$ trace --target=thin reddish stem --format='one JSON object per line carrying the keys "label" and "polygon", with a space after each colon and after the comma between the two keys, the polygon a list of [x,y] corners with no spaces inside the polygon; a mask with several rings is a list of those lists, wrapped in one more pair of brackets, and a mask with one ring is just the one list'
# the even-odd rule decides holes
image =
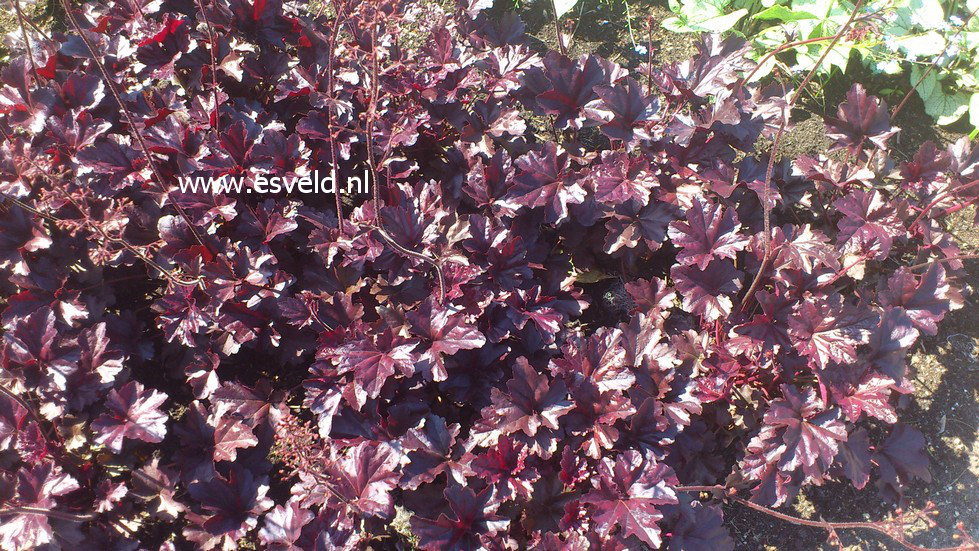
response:
{"label": "thin reddish stem", "polygon": [[560,25],[560,19],[558,15],[555,1],[551,0],[551,5],[556,34],[556,38],[559,49],[562,55],[567,55],[567,51],[563,41]]}
{"label": "thin reddish stem", "polygon": [[935,259],[925,262],[909,266],[909,269],[914,270],[924,268],[936,263],[945,263],[955,261],[979,259],[979,254],[966,254],[962,255],[958,255],[939,259]]}
{"label": "thin reddish stem", "polygon": [[25,16],[23,14],[19,0],[12,0],[12,3],[15,10],[19,25],[25,45],[26,53],[29,59],[33,75],[36,83],[40,84],[40,78],[37,70],[36,63],[34,59],[32,47],[24,25]]}
{"label": "thin reddish stem", "polygon": [[674,489],[681,492],[708,492],[716,495],[723,494],[724,498],[783,521],[796,525],[818,528],[831,532],[843,529],[864,529],[874,531],[889,538],[907,549],[914,551],[963,551],[969,548],[961,546],[948,548],[928,548],[919,546],[910,542],[899,532],[888,526],[894,526],[884,522],[868,522],[862,521],[842,522],[818,521],[806,519],[782,513],[771,508],[740,497],[735,494],[733,489],[723,485],[699,486],[678,486]]}
{"label": "thin reddish stem", "polygon": [[214,106],[214,123],[212,128],[215,134],[220,134],[219,91],[217,82],[216,55],[217,44],[215,40],[212,27],[204,7],[203,0],[197,0],[197,4],[201,12],[207,31],[209,44],[210,62],[210,68],[212,84],[212,90]]}
{"label": "thin reddish stem", "polygon": [[770,205],[769,188],[775,159],[785,127],[793,109],[801,94],[808,85],[825,59],[835,46],[848,30],[865,0],[857,0],[850,17],[834,36],[830,43],[792,96],[784,111],[779,130],[774,140],[764,182],[765,190],[763,207],[765,228],[764,243],[765,250],[762,263],[741,303],[742,312],[755,293],[766,270],[771,256]]}
{"label": "thin reddish stem", "polygon": [[[373,126],[376,114],[377,100],[379,93],[378,83],[380,72],[378,67],[377,42],[377,23],[373,22],[371,30],[372,34],[371,44],[372,48],[371,57],[371,90],[366,123],[368,164],[373,180],[372,196],[374,208],[374,228],[387,243],[398,252],[406,256],[428,263],[435,269],[438,281],[439,291],[439,302],[443,302],[445,295],[444,277],[439,261],[424,254],[413,251],[399,244],[384,228],[381,220],[380,209],[380,183],[378,167],[375,161]],[[390,146],[390,141],[386,147]],[[387,153],[383,156],[387,158]]]}
{"label": "thin reddish stem", "polygon": [[737,496],[729,496],[731,500],[754,510],[793,524],[810,527],[819,528],[829,531],[844,529],[864,529],[873,531],[885,536],[904,547],[913,551],[963,551],[968,548],[962,546],[937,548],[928,548],[919,546],[910,542],[901,534],[887,529],[885,524],[878,522],[842,522],[814,521],[782,513]]}
{"label": "thin reddish stem", "polygon": [[162,193],[169,199],[178,213],[187,224],[189,230],[201,246],[210,251],[194,226],[191,220],[182,207],[171,198],[163,179],[162,175],[132,114],[121,98],[115,84],[101,60],[93,45],[73,14],[68,0],[60,0],[65,11],[68,19],[72,27],[84,43],[113,97],[119,106],[133,136],[139,144],[142,151]]}
{"label": "thin reddish stem", "polygon": [[331,35],[328,42],[329,51],[327,73],[327,82],[329,101],[327,108],[327,127],[330,134],[331,174],[334,179],[334,195],[336,212],[338,220],[338,229],[342,234],[344,216],[340,193],[339,172],[337,158],[336,138],[333,128],[334,92],[334,69],[333,64],[336,41],[339,36],[340,27],[342,23],[343,11],[336,1],[334,3],[334,20],[331,30]]}
{"label": "thin reddish stem", "polygon": [[758,63],[755,67],[742,82],[742,84],[750,81],[751,79],[763,65],[766,62],[772,57],[788,49],[803,45],[831,40],[835,37],[833,36],[824,36],[786,43],[780,46],[771,52],[765,55]]}
{"label": "thin reddish stem", "polygon": [[4,509],[0,509],[0,517],[18,514],[30,514],[41,515],[61,520],[77,522],[85,522],[93,520],[98,517],[96,513],[83,513],[85,514],[63,512],[44,508],[25,506],[16,506]]}
{"label": "thin reddish stem", "polygon": [[939,194],[936,198],[925,207],[914,220],[911,225],[912,228],[920,222],[926,214],[948,196],[979,185],[979,180],[974,180],[970,182],[956,187]]}

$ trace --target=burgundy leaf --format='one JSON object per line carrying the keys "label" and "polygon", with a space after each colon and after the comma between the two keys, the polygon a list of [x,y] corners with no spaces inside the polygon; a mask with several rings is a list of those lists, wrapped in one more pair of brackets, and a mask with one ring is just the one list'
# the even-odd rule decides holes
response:
{"label": "burgundy leaf", "polygon": [[494,388],[491,394],[492,405],[482,411],[483,419],[491,420],[490,425],[501,434],[511,434],[520,430],[528,436],[534,437],[541,427],[553,430],[558,429],[558,419],[574,407],[568,398],[568,389],[562,380],[549,381],[546,375],[537,371],[524,357],[518,357],[513,368],[513,378],[507,382],[507,393]]}
{"label": "burgundy leaf", "polygon": [[918,339],[919,333],[912,320],[902,308],[887,308],[881,318],[880,324],[876,329],[870,340],[871,353],[867,359],[872,366],[896,381],[902,380],[905,376],[907,351]]}
{"label": "burgundy leaf", "polygon": [[783,385],[783,399],[774,401],[764,417],[765,423],[777,427],[786,427],[782,437],[785,446],[778,463],[780,469],[789,470],[800,468],[808,476],[818,477],[831,466],[839,448],[839,442],[847,440],[845,425],[839,419],[839,411],[834,409],[824,409],[811,389],[806,389],[800,393],[794,386]]}
{"label": "burgundy leaf", "polygon": [[862,489],[870,479],[872,466],[871,461],[870,444],[868,434],[864,428],[859,428],[850,432],[846,441],[841,443],[839,455],[836,460],[842,464],[843,474],[852,481],[853,485],[858,489]]}
{"label": "burgundy leaf", "polygon": [[805,225],[800,228],[796,226],[787,226],[775,229],[774,243],[782,242],[777,247],[772,265],[776,270],[793,269],[811,273],[817,266],[823,265],[834,269],[839,268],[838,253],[830,243],[829,238],[818,230],[814,230],[811,226]]}
{"label": "burgundy leaf", "polygon": [[227,478],[218,475],[205,482],[197,482],[190,485],[188,489],[191,496],[200,503],[202,508],[212,514],[206,515],[187,514],[191,525],[184,529],[184,536],[208,549],[219,544],[225,546],[232,545],[257,525],[258,516],[271,507],[273,501],[265,496],[268,490],[267,480],[263,477],[256,478],[248,469],[239,468],[236,464],[231,470]]}
{"label": "burgundy leaf", "polygon": [[880,259],[887,257],[896,238],[902,237],[907,233],[894,202],[887,201],[879,191],[874,190],[869,192],[858,190],[834,202],[834,206],[843,215],[838,224],[840,231],[836,241],[848,252],[868,254],[871,258]]}
{"label": "burgundy leaf", "polygon": [[264,524],[258,533],[259,540],[271,549],[280,550],[301,549],[293,544],[300,538],[303,527],[313,519],[314,515],[311,511],[301,508],[297,502],[291,501],[285,506],[277,505],[265,515]]}
{"label": "burgundy leaf", "polygon": [[606,457],[598,465],[598,475],[592,482],[594,488],[582,497],[582,503],[588,505],[593,513],[594,528],[605,537],[616,527],[620,528],[619,538],[634,536],[647,545],[656,548],[661,545],[659,522],[664,516],[656,506],[677,503],[677,499],[673,487],[678,483],[675,476],[669,467],[630,449],[618,455],[614,460]]}
{"label": "burgundy leaf", "polygon": [[411,429],[403,440],[403,446],[410,451],[407,454],[408,463],[402,470],[402,480],[399,484],[409,489],[417,489],[421,484],[433,482],[436,477],[447,469],[451,467],[450,462],[453,448],[460,429],[458,424],[447,426],[444,418],[434,415],[429,415],[424,419],[422,427]]}
{"label": "burgundy leaf", "polygon": [[254,427],[264,423],[266,419],[270,419],[273,424],[279,422],[281,403],[283,396],[281,392],[273,388],[268,380],[262,379],[253,387],[236,382],[226,382],[211,395],[211,402],[227,412],[235,416],[247,426]]}
{"label": "burgundy leaf", "polygon": [[727,529],[723,525],[723,513],[721,508],[716,506],[706,506],[695,500],[688,504],[682,500],[679,505],[680,515],[669,541],[668,551],[734,551],[735,543]]}
{"label": "burgundy leaf", "polygon": [[852,155],[858,155],[863,146],[873,144],[880,148],[886,148],[888,138],[897,133],[899,129],[891,126],[888,106],[885,102],[867,94],[863,86],[856,83],[847,93],[846,100],[838,108],[837,118],[827,118],[827,135],[835,141],[830,151],[846,147]]}
{"label": "burgundy leaf", "polygon": [[[57,504],[56,498],[74,491],[80,487],[77,481],[52,463],[40,463],[30,467],[26,467],[17,471],[16,479],[4,493],[9,493],[5,500],[9,507],[25,507],[46,510],[55,508]],[[32,513],[19,513],[6,516],[0,526],[0,546],[6,549],[30,549],[40,547],[53,542],[55,533],[48,516]],[[2,486],[8,486],[5,480]]]}
{"label": "burgundy leaf", "polygon": [[[755,65],[748,58],[750,47],[743,38],[732,35],[722,40],[719,34],[704,33],[697,45],[698,55],[683,61],[679,66],[678,74],[671,79],[674,86],[679,86],[683,92],[706,98],[724,91],[727,86],[733,84],[739,77],[739,73],[750,71]],[[671,73],[675,70],[671,66],[667,71]]]}
{"label": "burgundy leaf", "polygon": [[933,336],[937,334],[938,326],[946,313],[951,310],[957,301],[945,276],[945,269],[937,262],[930,265],[927,271],[919,278],[910,270],[904,267],[899,268],[887,282],[887,287],[879,293],[881,302],[884,306],[904,308],[916,327],[926,334]]}
{"label": "burgundy leaf", "polygon": [[845,303],[840,295],[834,295],[830,300],[808,300],[801,303],[788,321],[788,332],[798,352],[809,357],[816,366],[823,368],[828,366],[831,362],[850,363],[856,360],[856,346],[868,343],[872,330],[877,325],[877,316],[868,310]]}
{"label": "burgundy leaf", "polygon": [[654,319],[658,318],[659,313],[671,309],[676,299],[676,292],[661,279],[655,277],[648,280],[640,278],[625,284],[625,288],[631,297],[637,311],[646,313]]}
{"label": "burgundy leaf", "polygon": [[448,376],[444,366],[444,356],[454,354],[461,350],[480,348],[486,343],[486,339],[475,327],[467,324],[464,314],[451,312],[448,308],[436,304],[434,300],[428,300],[417,310],[408,316],[412,332],[420,341],[421,346],[428,348],[421,354],[420,359],[426,360],[432,364],[432,375],[435,381],[445,380]]}
{"label": "burgundy leaf", "polygon": [[606,151],[601,154],[601,164],[597,165],[592,177],[594,190],[597,201],[612,205],[620,204],[630,200],[634,200],[643,207],[649,203],[651,190],[659,184],[647,161],[643,159],[634,159],[624,152],[616,152]]}
{"label": "burgundy leaf", "polygon": [[604,248],[605,252],[611,254],[624,247],[632,249],[642,243],[651,251],[657,251],[666,239],[668,224],[675,219],[676,209],[672,204],[653,201],[642,208],[635,200],[630,200],[625,203],[618,205],[605,226],[608,231]]}
{"label": "burgundy leaf", "polygon": [[399,462],[399,456],[390,446],[368,442],[363,442],[350,450],[341,458],[329,466],[328,472],[336,497],[343,500],[337,505],[343,505],[361,514],[390,518],[394,513],[391,491],[397,485],[399,476],[396,470]]}
{"label": "burgundy leaf", "polygon": [[644,123],[652,119],[658,108],[658,102],[655,97],[647,97],[641,84],[631,77],[627,77],[615,86],[596,86],[594,92],[602,101],[602,111],[607,110],[609,114],[593,111],[602,122],[601,131],[610,138],[621,140],[626,143],[630,143],[637,139],[648,139],[649,135],[643,127]]}
{"label": "burgundy leaf", "polygon": [[707,202],[702,204],[698,199],[694,199],[693,204],[686,212],[686,221],[677,221],[670,224],[669,236],[681,249],[677,256],[677,261],[685,265],[697,266],[701,271],[705,270],[713,259],[729,258],[734,259],[737,252],[744,250],[748,243],[747,238],[738,233],[740,227],[735,212],[731,209],[725,209],[720,205]]}
{"label": "burgundy leaf", "polygon": [[496,487],[500,499],[511,499],[515,497],[521,499],[527,499],[531,496],[533,483],[538,477],[537,470],[525,464],[528,456],[528,448],[523,444],[512,440],[506,436],[501,436],[496,444],[484,453],[477,455],[472,459],[471,466],[472,473],[476,478]]}
{"label": "burgundy leaf", "polygon": [[24,318],[15,321],[12,330],[4,332],[4,351],[9,362],[28,372],[32,381],[37,381],[38,377],[51,379],[56,387],[63,388],[67,377],[76,371],[79,352],[63,345],[68,344],[59,342],[55,313],[49,308],[45,307]]}
{"label": "burgundy leaf", "polygon": [[495,513],[499,505],[495,498],[495,493],[492,488],[487,488],[477,494],[470,489],[457,486],[449,486],[443,491],[452,516],[442,513],[435,519],[413,516],[411,520],[411,529],[419,538],[419,547],[428,550],[463,550],[482,548],[480,535],[492,535],[507,528],[509,521]]}
{"label": "burgundy leaf", "polygon": [[502,204],[511,208],[527,207],[532,208],[545,207],[546,219],[554,224],[568,217],[568,204],[579,204],[585,199],[585,192],[580,183],[569,169],[568,153],[560,150],[558,146],[552,142],[546,142],[540,152],[532,151],[517,159],[515,163],[519,170],[513,184]]}
{"label": "burgundy leaf", "polygon": [[568,431],[584,437],[581,447],[588,456],[594,459],[600,458],[604,450],[610,449],[619,438],[620,432],[615,426],[620,420],[626,419],[636,414],[636,409],[628,398],[619,391],[614,390],[602,392],[594,385],[584,384],[576,388],[572,394],[576,407],[567,417]]}
{"label": "burgundy leaf", "polygon": [[586,105],[598,96],[594,90],[596,86],[617,80],[624,72],[616,65],[591,55],[582,57],[578,60],[571,60],[553,51],[544,58],[544,74],[550,85],[548,89],[536,96],[536,101],[545,113],[557,115],[555,126],[560,129],[569,126],[576,128],[583,126],[585,119],[582,112]]}
{"label": "burgundy leaf", "polygon": [[213,457],[214,461],[234,461],[237,456],[237,449],[248,448],[258,444],[258,440],[254,435],[251,429],[238,420],[221,417],[214,428],[214,446]]}
{"label": "burgundy leaf", "polygon": [[616,329],[609,330],[604,328],[586,339],[569,339],[562,348],[563,355],[551,361],[550,371],[554,374],[563,376],[573,390],[584,384],[590,384],[601,391],[612,390],[626,390],[634,384],[635,377],[625,364],[626,351],[622,348],[621,341],[622,333]]}
{"label": "burgundy leaf", "polygon": [[159,465],[159,459],[155,458],[147,463],[141,468],[133,472],[131,495],[137,496],[143,501],[154,505],[149,511],[151,515],[174,519],[186,508],[176,497],[177,492],[176,477],[174,473],[168,469]]}
{"label": "burgundy leaf", "polygon": [[686,311],[703,316],[709,322],[730,314],[733,310],[733,301],[731,296],[742,288],[742,273],[736,269],[730,260],[717,260],[712,262],[704,269],[699,269],[695,266],[674,266],[670,272],[683,299],[683,307]]}
{"label": "burgundy leaf", "polygon": [[159,409],[167,399],[167,395],[155,390],[146,390],[139,382],[131,381],[119,389],[110,391],[106,404],[110,412],[101,416],[92,422],[92,429],[97,435],[95,441],[108,447],[115,453],[121,452],[124,439],[128,438],[153,443],[162,442],[167,430],[166,423],[169,419],[168,415]]}
{"label": "burgundy leaf", "polygon": [[897,419],[894,409],[888,402],[895,383],[891,379],[874,375],[869,375],[860,384],[846,392],[834,390],[835,401],[841,408],[848,419],[852,422],[858,421],[863,413],[891,424],[896,423]]}
{"label": "burgundy leaf", "polygon": [[900,502],[903,498],[903,490],[915,477],[926,482],[931,482],[931,475],[928,469],[928,459],[925,438],[918,430],[904,424],[898,423],[893,428],[890,434],[874,455],[873,457],[879,468],[879,478],[877,482],[877,486],[882,495],[891,501]]}
{"label": "burgundy leaf", "polygon": [[412,351],[415,344],[395,335],[390,329],[375,338],[365,337],[341,346],[333,355],[337,364],[339,373],[352,372],[359,389],[362,388],[367,397],[376,398],[388,377],[398,372],[409,376],[414,371]]}

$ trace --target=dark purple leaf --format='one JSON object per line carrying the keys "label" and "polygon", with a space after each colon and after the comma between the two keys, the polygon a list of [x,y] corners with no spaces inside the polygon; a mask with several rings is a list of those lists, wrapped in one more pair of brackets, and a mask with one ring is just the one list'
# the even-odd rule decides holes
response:
{"label": "dark purple leaf", "polygon": [[839,231],[836,242],[852,254],[868,254],[871,258],[880,259],[887,257],[895,240],[906,235],[905,227],[900,218],[897,207],[893,202],[887,201],[879,191],[869,191],[857,190],[835,202],[834,206],[843,216],[838,223]]}
{"label": "dark purple leaf", "polygon": [[501,499],[527,499],[531,496],[533,483],[537,480],[538,476],[537,470],[525,464],[528,454],[528,448],[522,443],[516,443],[507,436],[501,436],[496,445],[485,452],[474,457],[471,463],[472,476],[488,484],[496,486],[498,494]]}
{"label": "dark purple leaf", "polygon": [[461,313],[454,313],[444,306],[436,304],[434,300],[428,300],[417,310],[408,316],[412,332],[419,340],[424,349],[419,358],[430,363],[432,367],[432,376],[435,381],[445,380],[448,376],[444,364],[444,356],[454,354],[461,350],[480,348],[486,343],[485,337],[473,326],[466,323],[466,316]]}
{"label": "dark purple leaf", "polygon": [[162,442],[167,430],[166,424],[169,419],[168,414],[159,409],[167,399],[167,395],[155,390],[147,390],[139,382],[131,381],[119,389],[110,391],[106,404],[109,413],[103,415],[93,421],[92,428],[97,435],[95,441],[106,446],[116,453],[121,452],[124,439],[128,438],[153,443]]}
{"label": "dark purple leaf", "polygon": [[447,426],[444,418],[434,415],[429,415],[424,419],[422,427],[411,429],[402,441],[402,445],[408,450],[407,455],[408,463],[402,468],[402,479],[399,484],[408,489],[417,489],[421,484],[433,482],[436,477],[448,468],[452,468],[451,463],[452,449],[458,435],[460,428],[458,424]]}
{"label": "dark purple leaf", "polygon": [[548,53],[543,62],[545,79],[549,81],[546,90],[536,96],[536,102],[545,113],[557,115],[555,126],[560,129],[567,127],[580,128],[585,124],[586,118],[583,113],[584,107],[597,97],[594,87],[618,80],[625,73],[617,65],[592,55],[582,57],[578,60],[571,60],[553,51]]}
{"label": "dark purple leaf", "polygon": [[801,303],[788,321],[788,332],[798,352],[809,357],[815,366],[825,369],[831,362],[850,363],[856,361],[856,346],[869,343],[869,338],[878,320],[876,314],[866,309],[845,303],[840,295],[834,295],[829,300],[807,300]]}
{"label": "dark purple leaf", "polygon": [[890,434],[872,457],[879,467],[879,478],[877,482],[878,489],[885,498],[895,502],[900,502],[903,498],[903,490],[915,477],[929,483],[932,478],[928,468],[928,459],[925,438],[918,430],[904,424],[898,423],[893,428]]}
{"label": "dark purple leaf", "polygon": [[529,437],[535,436],[541,427],[553,430],[558,429],[558,419],[574,407],[568,397],[568,389],[562,380],[550,381],[546,375],[537,371],[524,357],[518,357],[513,368],[513,378],[506,383],[507,392],[493,388],[491,396],[493,405],[482,410],[483,417],[495,431],[501,434],[512,434],[520,430]]}
{"label": "dark purple leaf", "polygon": [[730,314],[733,309],[732,295],[742,288],[742,273],[736,269],[730,260],[717,260],[708,264],[705,269],[699,269],[695,266],[674,266],[671,271],[676,287],[683,299],[683,308],[687,311],[704,317],[708,322]]}
{"label": "dark purple leaf", "polygon": [[654,97],[647,97],[641,85],[630,76],[614,86],[596,86],[594,92],[601,99],[602,107],[592,108],[589,114],[601,121],[601,131],[610,138],[621,140],[626,143],[631,143],[638,139],[648,139],[649,135],[642,126],[653,118],[658,108],[658,100]]}
{"label": "dark purple leaf", "polygon": [[419,547],[428,550],[450,550],[457,551],[482,548],[480,535],[492,535],[507,528],[509,521],[495,514],[499,504],[492,488],[488,488],[477,494],[470,489],[452,485],[446,488],[444,494],[452,516],[442,513],[435,519],[413,516],[411,520],[411,529],[419,538]]}
{"label": "dark purple leaf", "polygon": [[[25,507],[45,510],[54,508],[57,504],[56,498],[74,491],[80,487],[77,481],[52,463],[40,463],[30,467],[17,470],[16,481],[10,481],[9,497],[4,497],[8,507]],[[32,513],[19,513],[5,516],[0,526],[0,546],[6,549],[32,549],[54,542],[55,531],[49,522],[49,516]],[[3,481],[3,486],[8,486],[7,481]],[[9,492],[5,487],[4,492]]]}
{"label": "dark purple leaf", "polygon": [[577,178],[569,169],[568,153],[559,149],[553,142],[546,142],[540,152],[532,151],[517,159],[515,163],[519,170],[513,184],[503,201],[503,205],[513,208],[527,207],[532,208],[545,207],[545,215],[548,221],[556,224],[568,216],[568,205],[582,203],[585,197],[585,192]]}
{"label": "dark purple leaf", "polygon": [[396,470],[399,462],[398,454],[389,445],[363,442],[350,450],[341,458],[328,467],[328,475],[337,498],[344,500],[337,504],[364,515],[377,516],[387,519],[393,515],[394,510],[391,492],[398,482],[399,475]]}
{"label": "dark purple leaf", "polygon": [[887,282],[887,286],[880,294],[881,303],[885,306],[903,308],[916,327],[926,334],[933,336],[937,334],[938,326],[946,313],[952,309],[954,295],[945,276],[945,269],[937,262],[932,264],[924,274],[919,277],[905,267],[899,268]]}
{"label": "dark purple leaf", "polygon": [[248,532],[257,526],[259,515],[271,507],[273,501],[265,496],[268,489],[267,480],[263,477],[256,478],[250,471],[236,465],[231,470],[227,478],[218,475],[205,482],[197,482],[190,485],[188,491],[193,498],[200,503],[202,508],[210,513],[206,515],[187,514],[191,524],[184,531],[184,536],[204,547],[209,548],[219,544],[224,546],[233,545]]}
{"label": "dark purple leaf", "polygon": [[388,330],[375,339],[365,337],[342,346],[333,354],[339,373],[352,372],[358,388],[358,392],[362,391],[367,397],[376,398],[386,380],[397,372],[410,376],[414,371],[412,351],[416,343],[407,341]]}
{"label": "dark purple leaf", "polygon": [[858,489],[862,489],[869,480],[872,469],[869,436],[864,428],[859,428],[850,432],[846,441],[841,443],[839,456],[836,461],[842,464],[843,474],[852,481],[853,485]]}
{"label": "dark purple leaf", "polygon": [[681,500],[679,507],[680,515],[674,527],[668,546],[668,551],[734,551],[735,543],[727,529],[723,525],[723,513],[720,507],[712,506],[706,506],[696,500],[688,504]]}
{"label": "dark purple leaf", "polygon": [[625,363],[626,353],[621,344],[622,333],[616,329],[603,329],[586,339],[569,339],[562,348],[562,357],[552,360],[550,369],[553,374],[562,376],[573,390],[584,384],[593,386],[601,391],[612,390],[626,390],[635,383],[635,377]]}
{"label": "dark purple leaf", "polygon": [[287,550],[300,549],[293,544],[301,537],[302,528],[313,519],[314,515],[311,511],[301,508],[297,502],[291,501],[285,506],[277,505],[265,515],[263,527],[259,530],[258,535],[260,541],[271,549],[280,550]]}
{"label": "dark purple leaf", "polygon": [[775,427],[786,427],[782,437],[785,446],[778,463],[780,470],[791,470],[799,468],[809,476],[818,477],[831,466],[839,448],[839,442],[847,439],[845,424],[839,419],[839,410],[824,408],[811,389],[800,392],[793,386],[783,385],[783,399],[774,401],[764,417],[765,423]]}
{"label": "dark purple leaf", "polygon": [[650,251],[657,251],[666,239],[668,224],[675,219],[676,209],[672,204],[653,201],[642,208],[635,200],[631,200],[617,206],[605,226],[608,231],[605,243],[604,251],[609,254],[613,253],[624,247],[632,249],[643,242]]}
{"label": "dark purple leaf", "polygon": [[601,156],[601,164],[597,165],[591,177],[596,200],[602,203],[613,205],[624,203],[632,199],[641,206],[648,205],[650,198],[650,194],[653,188],[660,185],[647,160],[641,159],[634,159],[624,152],[604,151]]}
{"label": "dark purple leaf", "polygon": [[880,148],[886,148],[888,138],[897,133],[899,129],[891,126],[887,103],[872,96],[868,96],[863,86],[856,83],[847,94],[846,99],[839,107],[836,118],[827,118],[827,134],[835,142],[829,151],[846,147],[852,155],[858,155],[863,147],[872,144]]}
{"label": "dark purple leaf", "polygon": [[693,204],[685,213],[686,221],[678,221],[670,223],[669,236],[675,244],[681,248],[676,260],[685,265],[697,266],[701,271],[705,270],[712,260],[726,258],[734,259],[739,251],[744,250],[748,243],[748,239],[738,233],[740,226],[735,213],[732,209],[725,209],[720,204],[702,203],[694,198]]}
{"label": "dark purple leaf", "polygon": [[592,479],[593,489],[582,497],[582,503],[590,507],[594,529],[604,536],[608,536],[614,527],[619,529],[619,537],[624,539],[633,535],[640,541],[654,548],[661,546],[659,522],[664,516],[656,506],[677,503],[677,499],[673,488],[677,483],[676,477],[668,466],[658,463],[650,457],[645,457],[637,451],[629,450],[618,455],[614,460],[606,457],[599,464],[597,477]]}

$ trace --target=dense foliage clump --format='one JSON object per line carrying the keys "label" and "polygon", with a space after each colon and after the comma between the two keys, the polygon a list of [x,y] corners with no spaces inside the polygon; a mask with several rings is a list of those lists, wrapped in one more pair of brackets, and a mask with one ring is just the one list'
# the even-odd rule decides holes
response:
{"label": "dense foliage clump", "polygon": [[[847,479],[858,488],[874,483],[885,499],[900,501],[909,482],[930,478],[922,433],[898,420],[899,395],[911,392],[906,351],[960,304],[961,255],[940,219],[978,197],[979,153],[963,140],[945,151],[927,143],[909,162],[892,161],[887,147],[895,134],[886,105],[855,85],[827,127],[831,156],[770,160],[767,145],[786,128],[793,90],[744,83],[753,66],[743,41],[706,36],[695,59],[663,67],[625,67],[589,54],[576,59],[532,48],[516,16],[489,17],[478,3],[445,8],[423,2],[339,0],[317,15],[304,4],[274,0],[107,0],[70,13],[71,33],[40,36],[25,28],[32,46],[3,69],[0,96],[0,259],[3,333],[0,364],[0,547],[235,549],[240,542],[281,550],[394,546],[405,531],[425,549],[732,548],[718,505],[695,487],[722,486],[766,507],[790,503],[804,485]],[[338,181],[368,173],[369,195],[182,193],[178,178],[269,175],[297,178],[335,167]],[[392,520],[410,512],[410,530]]]}

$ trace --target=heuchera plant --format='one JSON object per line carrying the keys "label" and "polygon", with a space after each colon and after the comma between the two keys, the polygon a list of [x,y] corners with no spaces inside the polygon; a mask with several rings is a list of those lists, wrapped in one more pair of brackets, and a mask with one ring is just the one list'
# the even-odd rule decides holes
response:
{"label": "heuchera plant", "polygon": [[[979,152],[963,140],[945,150],[927,142],[910,161],[892,161],[887,148],[896,133],[886,105],[855,85],[826,128],[837,154],[771,161],[766,144],[785,130],[794,91],[744,83],[754,65],[742,40],[705,36],[696,58],[663,67],[625,67],[590,54],[575,59],[531,48],[518,17],[487,15],[479,2],[447,8],[416,2],[336,0],[321,14],[282,0],[104,0],[68,12],[69,33],[42,34],[25,26],[22,54],[3,69],[0,96],[0,257],[3,337],[0,352],[0,548],[233,549],[242,541],[268,549],[343,549],[405,545],[394,525],[423,549],[619,549],[623,548],[732,549],[719,499],[765,508],[790,503],[804,486],[845,479],[859,489],[873,482],[885,499],[900,502],[908,483],[930,479],[923,435],[898,418],[899,396],[913,391],[906,365],[907,350],[961,303],[962,256],[940,219],[979,198]],[[371,195],[219,195],[179,191],[178,177],[326,174],[333,165],[340,179],[369,172]]]}

